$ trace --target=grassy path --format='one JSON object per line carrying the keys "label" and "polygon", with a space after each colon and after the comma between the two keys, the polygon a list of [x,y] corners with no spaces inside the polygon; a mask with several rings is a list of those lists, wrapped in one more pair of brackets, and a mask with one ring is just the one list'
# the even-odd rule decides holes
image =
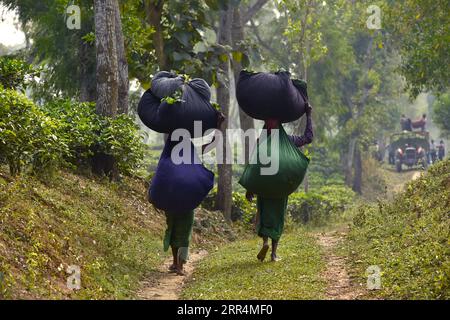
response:
{"label": "grassy path", "polygon": [[178,276],[174,273],[168,273],[167,271],[169,266],[172,262],[172,257],[168,258],[158,271],[151,274],[141,284],[141,289],[137,294],[137,299],[148,300],[176,300],[178,299],[183,286],[189,280],[192,275],[195,265],[209,253],[205,250],[201,250],[190,254],[189,262],[186,264],[185,269],[186,276],[182,277]]}
{"label": "grassy path", "polygon": [[336,225],[331,230],[308,232],[302,229],[298,229],[283,236],[279,251],[282,260],[278,262],[260,262],[255,258],[260,246],[260,239],[243,240],[224,245],[211,254],[204,250],[193,253],[189,262],[186,267],[187,277],[181,277],[168,273],[167,268],[170,263],[170,259],[160,266],[160,270],[151,274],[142,284],[142,288],[137,295],[139,299],[163,300],[190,299],[217,299],[221,300],[232,299],[313,299],[346,300],[362,299],[368,295],[362,284],[357,285],[351,281],[347,267],[347,257],[343,256],[339,249],[340,245],[347,235],[348,229],[340,225]]}
{"label": "grassy path", "polygon": [[317,241],[323,247],[326,263],[326,267],[321,276],[327,281],[326,295],[325,299],[334,300],[353,300],[361,298],[366,294],[365,289],[360,285],[358,286],[351,281],[347,267],[347,257],[344,256],[338,253],[339,246],[345,238],[348,232],[347,228],[339,228],[335,230],[316,234]]}
{"label": "grassy path", "polygon": [[260,262],[255,258],[261,244],[259,239],[237,241],[222,247],[199,262],[195,271],[181,294],[181,298],[192,299],[320,299],[325,297],[326,281],[321,277],[321,273],[325,267],[321,248],[313,236],[300,229],[283,236],[280,243],[279,254],[283,259],[278,262]]}

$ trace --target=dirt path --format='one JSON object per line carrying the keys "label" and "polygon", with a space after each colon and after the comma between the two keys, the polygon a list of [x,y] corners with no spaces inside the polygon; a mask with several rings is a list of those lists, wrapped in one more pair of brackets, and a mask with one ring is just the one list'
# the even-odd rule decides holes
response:
{"label": "dirt path", "polygon": [[184,284],[191,276],[197,262],[206,256],[208,252],[204,250],[191,253],[189,260],[185,267],[186,276],[178,276],[173,273],[168,273],[168,268],[172,261],[172,258],[167,259],[163,265],[161,266],[159,271],[152,274],[145,280],[141,284],[142,289],[138,293],[138,298],[144,300],[177,300]]}
{"label": "dirt path", "polygon": [[[321,233],[315,235],[318,242],[325,251],[326,269],[322,274],[323,279],[327,282],[326,299],[339,300],[344,300],[367,299],[368,292],[364,284],[357,284],[352,282],[348,273],[347,268],[346,257],[341,256],[336,253],[340,242],[344,240],[348,232],[348,228],[338,228],[337,230]],[[423,171],[412,170],[400,174],[394,173],[391,177],[391,184],[389,187],[393,191],[391,195],[402,191],[406,182],[420,178]]]}
{"label": "dirt path", "polygon": [[323,248],[325,253],[326,269],[322,274],[322,276],[327,283],[326,295],[326,299],[333,300],[354,300],[362,297],[365,293],[364,287],[360,287],[352,283],[351,283],[349,275],[346,268],[346,258],[336,254],[336,251],[340,242],[344,240],[348,230],[346,229],[340,229],[338,230],[322,233],[316,235],[318,242]]}
{"label": "dirt path", "polygon": [[403,191],[405,184],[410,181],[419,178],[424,171],[420,170],[411,170],[398,173],[394,171],[390,171],[386,170],[387,178],[389,183],[387,187],[389,191],[388,194],[388,199],[392,199],[394,195]]}

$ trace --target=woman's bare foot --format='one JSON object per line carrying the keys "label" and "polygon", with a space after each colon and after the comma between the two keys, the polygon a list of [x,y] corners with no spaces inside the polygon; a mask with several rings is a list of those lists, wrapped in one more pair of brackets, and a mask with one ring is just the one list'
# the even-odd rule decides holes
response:
{"label": "woman's bare foot", "polygon": [[178,276],[185,276],[185,273],[183,268],[183,264],[180,264],[176,266],[176,271],[175,271]]}
{"label": "woman's bare foot", "polygon": [[170,265],[169,268],[169,273],[173,273],[177,272],[177,265],[174,263]]}
{"label": "woman's bare foot", "polygon": [[270,246],[266,243],[264,243],[260,251],[257,256],[257,259],[261,261],[262,262],[263,262],[267,254],[269,247]]}
{"label": "woman's bare foot", "polygon": [[276,262],[281,260],[281,258],[277,256],[278,255],[272,253],[271,256],[271,260],[272,262]]}

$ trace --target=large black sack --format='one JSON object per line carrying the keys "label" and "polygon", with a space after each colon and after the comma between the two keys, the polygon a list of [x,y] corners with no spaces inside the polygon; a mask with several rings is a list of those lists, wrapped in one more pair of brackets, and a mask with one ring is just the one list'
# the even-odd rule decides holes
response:
{"label": "large black sack", "polygon": [[178,89],[184,84],[184,78],[170,72],[165,71],[161,71],[156,74],[153,78],[151,82],[151,86],[153,94],[157,97],[161,99],[165,97],[170,96]]}
{"label": "large black sack", "polygon": [[162,133],[170,133],[170,125],[167,120],[165,123],[159,116],[158,111],[161,103],[159,98],[158,98],[153,94],[151,89],[147,89],[149,90],[145,91],[139,102],[137,110],[140,118],[143,123],[149,128],[155,131]]}
{"label": "large black sack", "polygon": [[[156,74],[152,81],[151,89],[144,93],[139,104],[138,113],[144,124],[155,131],[167,133],[180,128],[188,130],[192,137],[198,137],[204,134],[206,130],[216,128],[218,112],[210,102],[211,94],[209,85],[202,79],[196,78],[186,82],[184,78],[169,72],[163,71]],[[171,104],[163,98],[175,96],[178,89],[180,92],[181,100]],[[202,130],[198,132],[194,132],[194,121],[201,121],[202,125]]]}
{"label": "large black sack", "polygon": [[246,114],[255,119],[266,120],[271,118],[278,119],[282,122],[291,122],[300,118],[305,112],[305,106],[307,98],[306,89],[306,85],[298,80],[291,80],[289,72],[263,73],[254,73],[243,70],[240,74],[236,87],[236,95],[239,105]]}
{"label": "large black sack", "polygon": [[[154,206],[165,211],[176,213],[185,213],[196,208],[202,202],[214,185],[214,174],[202,165],[196,153],[194,146],[190,142],[190,161],[178,164],[172,161],[171,154],[174,147],[178,142],[171,141],[169,136],[162,153],[155,173],[152,179],[149,191],[149,197]],[[183,157],[183,148],[179,154]]]}

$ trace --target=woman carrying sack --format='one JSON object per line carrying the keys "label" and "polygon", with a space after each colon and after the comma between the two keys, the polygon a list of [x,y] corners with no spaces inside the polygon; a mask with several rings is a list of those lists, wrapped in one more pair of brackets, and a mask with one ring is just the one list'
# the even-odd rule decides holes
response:
{"label": "woman carrying sack", "polygon": [[[163,242],[164,252],[171,248],[174,262],[169,266],[169,271],[180,275],[184,275],[183,265],[188,261],[190,243],[194,221],[194,209],[197,208],[213,187],[214,183],[214,173],[204,167],[197,155],[194,146],[190,140],[190,150],[183,148],[177,154],[174,150],[178,142],[172,141],[171,136],[176,129],[183,129],[189,131],[191,139],[203,136],[210,129],[218,129],[225,118],[221,112],[215,109],[210,101],[211,95],[210,88],[205,80],[197,78],[191,79],[187,76],[180,76],[171,72],[161,71],[153,77],[151,87],[142,96],[138,106],[138,114],[142,122],[149,128],[158,132],[168,134],[156,171],[151,181],[148,193],[148,200],[156,208],[165,212],[167,226]],[[201,122],[200,130],[196,130],[196,125]],[[185,150],[186,155],[188,162],[183,159]],[[175,163],[173,157],[178,159]]]}
{"label": "woman carrying sack", "polygon": [[[272,239],[272,244],[271,261],[278,261],[277,251],[279,240],[283,232],[286,211],[288,199],[288,195],[275,197],[265,196],[257,193],[257,208],[256,229],[258,236],[262,237],[263,241],[262,247],[257,256],[258,260],[263,262],[269,249],[269,243],[268,238]],[[298,148],[311,143],[313,138],[313,134],[311,114],[312,109],[310,105],[306,102],[306,114],[307,120],[304,135],[300,136],[288,136],[289,140]],[[275,119],[267,119],[263,129],[267,129],[269,136],[271,129],[280,129],[281,134],[285,134],[284,130],[279,120]],[[252,201],[255,193],[249,190],[247,190],[246,197],[248,201]],[[280,158],[283,154],[280,151]],[[299,179],[303,181],[303,176]],[[244,171],[243,179],[245,174]]]}

